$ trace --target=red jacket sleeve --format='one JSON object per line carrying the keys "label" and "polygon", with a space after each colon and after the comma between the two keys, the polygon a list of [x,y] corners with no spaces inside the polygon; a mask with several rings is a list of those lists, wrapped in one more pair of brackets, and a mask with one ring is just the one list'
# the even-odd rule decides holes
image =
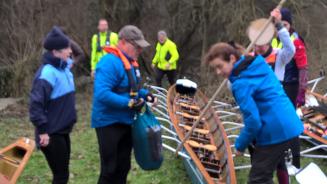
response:
{"label": "red jacket sleeve", "polygon": [[303,41],[299,39],[295,39],[294,41],[294,45],[296,49],[296,51],[294,57],[296,64],[298,68],[298,69],[302,69],[307,67],[308,63],[307,62],[307,58],[306,49]]}

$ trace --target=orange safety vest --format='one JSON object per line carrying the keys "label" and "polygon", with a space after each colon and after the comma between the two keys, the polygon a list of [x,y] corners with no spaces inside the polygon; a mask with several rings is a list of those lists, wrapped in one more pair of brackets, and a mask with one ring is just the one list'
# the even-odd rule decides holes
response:
{"label": "orange safety vest", "polygon": [[[130,89],[121,89],[120,92],[130,92],[130,96],[132,97],[136,97],[138,96],[138,92],[140,88],[140,84],[141,78],[139,69],[139,65],[136,60],[134,60],[130,62],[126,57],[118,48],[112,47],[104,47],[103,50],[109,54],[112,54],[118,57],[122,62],[127,73],[130,86]],[[133,76],[132,72],[131,68],[132,69],[131,65],[133,65],[135,72],[135,76],[136,74],[137,82]]]}
{"label": "orange safety vest", "polygon": [[267,63],[271,65],[275,63],[277,58],[277,50],[275,49],[273,49],[271,53],[270,52],[270,56],[269,54],[265,59]]}
{"label": "orange safety vest", "polygon": [[[266,63],[267,63],[272,66],[275,64],[277,57],[277,49],[275,49],[273,48],[271,53],[266,57],[265,58]],[[248,55],[255,56],[255,54],[256,53],[252,52]]]}

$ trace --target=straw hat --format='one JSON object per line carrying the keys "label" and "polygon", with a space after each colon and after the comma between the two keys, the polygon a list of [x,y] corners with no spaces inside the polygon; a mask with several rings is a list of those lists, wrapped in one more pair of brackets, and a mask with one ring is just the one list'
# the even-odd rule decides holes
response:
{"label": "straw hat", "polygon": [[[268,20],[269,19],[263,18],[259,19],[258,19],[251,22],[247,30],[247,34],[251,42],[253,42],[259,34]],[[273,24],[270,22],[267,28],[257,41],[255,44],[256,45],[264,45],[270,43],[273,37],[275,32],[275,28]]]}

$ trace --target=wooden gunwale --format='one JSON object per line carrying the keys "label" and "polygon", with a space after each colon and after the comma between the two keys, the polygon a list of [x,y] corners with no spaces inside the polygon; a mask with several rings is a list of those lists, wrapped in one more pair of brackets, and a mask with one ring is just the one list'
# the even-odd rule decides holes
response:
{"label": "wooden gunwale", "polygon": [[[232,153],[228,139],[223,126],[215,113],[214,109],[207,110],[206,118],[204,121],[205,127],[210,131],[209,136],[209,142],[217,147],[217,151],[214,153],[221,163],[219,163],[219,166],[222,166],[223,172],[219,174],[222,176],[217,180],[211,177],[202,163],[194,150],[188,143],[184,143],[184,147],[187,152],[190,156],[208,184],[221,183],[229,183],[236,184],[236,178]],[[179,110],[176,102],[176,98],[179,94],[175,90],[175,86],[173,86],[168,90],[167,101],[167,106],[169,114],[174,126],[176,132],[180,140],[184,139],[185,135],[185,130],[179,126],[181,116],[175,113]],[[195,95],[195,99],[197,100],[197,106],[201,107],[205,105],[208,101],[206,97],[198,90]],[[207,164],[210,165],[211,163]]]}

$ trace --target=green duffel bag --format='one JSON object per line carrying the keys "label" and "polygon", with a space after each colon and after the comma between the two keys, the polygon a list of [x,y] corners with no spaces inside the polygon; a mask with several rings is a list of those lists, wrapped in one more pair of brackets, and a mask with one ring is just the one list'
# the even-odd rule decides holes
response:
{"label": "green duffel bag", "polygon": [[145,106],[145,112],[138,113],[135,121],[132,126],[132,131],[133,143],[134,153],[136,161],[140,167],[144,170],[154,170],[159,169],[163,161],[163,155],[162,151],[163,151],[162,145],[161,130],[160,124],[151,111],[147,104]]}

